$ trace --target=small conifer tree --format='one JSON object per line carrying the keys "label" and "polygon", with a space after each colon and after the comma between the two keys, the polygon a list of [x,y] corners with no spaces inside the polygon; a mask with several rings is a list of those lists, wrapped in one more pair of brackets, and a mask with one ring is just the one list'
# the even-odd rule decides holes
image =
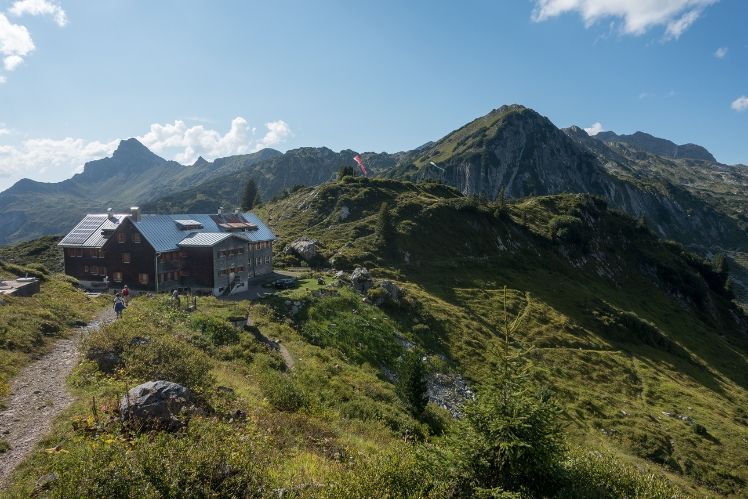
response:
{"label": "small conifer tree", "polygon": [[413,415],[417,416],[423,413],[428,402],[426,375],[426,370],[420,357],[416,352],[408,352],[403,356],[403,360],[398,371],[398,377],[395,391],[408,408]]}
{"label": "small conifer tree", "polygon": [[258,195],[258,190],[254,178],[250,177],[247,182],[244,191],[241,203],[241,207],[242,211],[247,212],[251,210],[255,205],[255,201]]}
{"label": "small conifer tree", "polygon": [[450,432],[444,463],[452,472],[456,471],[460,492],[466,497],[515,497],[513,493],[522,493],[522,497],[546,497],[551,495],[559,484],[560,468],[565,456],[565,448],[561,426],[558,422],[559,409],[547,391],[534,389],[529,365],[521,353],[512,352],[509,343],[510,335],[516,331],[529,308],[529,294],[527,309],[510,324],[506,310],[506,286],[504,292],[504,319],[499,328],[503,334],[503,345],[495,353],[497,358],[487,373],[488,382],[479,390],[475,401],[465,404],[463,417]]}
{"label": "small conifer tree", "polygon": [[387,246],[396,233],[391,213],[388,205],[385,201],[381,206],[378,214],[375,228],[376,242],[382,246]]}
{"label": "small conifer tree", "polygon": [[253,209],[262,205],[262,200],[259,191],[255,195],[253,203]]}

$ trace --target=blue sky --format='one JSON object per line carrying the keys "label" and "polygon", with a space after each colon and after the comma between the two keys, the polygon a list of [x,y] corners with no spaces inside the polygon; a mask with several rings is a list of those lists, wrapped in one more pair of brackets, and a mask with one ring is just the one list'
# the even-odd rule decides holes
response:
{"label": "blue sky", "polygon": [[436,139],[503,104],[518,103],[534,109],[562,128],[573,124],[629,134],[639,130],[680,143],[694,142],[708,148],[720,162],[748,164],[748,5],[744,0],[501,0],[460,2],[342,1],[204,2],[185,0],[132,1],[126,0],[0,0],[0,179],[0,191],[24,177],[42,181],[58,181],[71,176],[86,161],[110,155],[119,140],[136,136],[162,157],[190,164],[200,154],[208,159],[272,147],[283,151],[309,145],[377,152],[407,150]]}

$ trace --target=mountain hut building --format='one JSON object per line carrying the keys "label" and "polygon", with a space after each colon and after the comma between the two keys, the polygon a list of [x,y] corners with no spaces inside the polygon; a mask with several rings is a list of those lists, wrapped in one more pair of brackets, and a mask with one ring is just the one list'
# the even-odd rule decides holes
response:
{"label": "mountain hut building", "polygon": [[157,215],[141,214],[139,207],[133,207],[130,214],[114,214],[110,208],[105,214],[89,214],[57,244],[64,249],[65,273],[77,279],[83,287],[94,290],[120,289],[125,285],[135,292],[162,292],[176,289],[216,295],[238,293],[248,289],[248,279],[272,272],[272,250],[276,237],[253,213],[224,214],[221,208],[217,214]]}

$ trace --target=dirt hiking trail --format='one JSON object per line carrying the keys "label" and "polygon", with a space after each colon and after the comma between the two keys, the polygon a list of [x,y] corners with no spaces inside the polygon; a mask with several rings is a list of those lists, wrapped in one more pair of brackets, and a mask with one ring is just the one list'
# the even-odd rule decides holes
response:
{"label": "dirt hiking trail", "polygon": [[11,384],[11,392],[7,402],[7,408],[0,412],[0,439],[6,440],[11,445],[11,450],[0,455],[0,491],[5,490],[7,478],[13,470],[36,446],[39,441],[50,432],[52,420],[73,403],[73,397],[66,387],[66,379],[70,374],[78,359],[77,343],[82,333],[90,329],[98,328],[100,324],[115,321],[115,313],[110,307],[96,315],[94,320],[85,327],[79,329],[69,338],[61,339],[56,342],[52,351],[37,361],[20,371]]}

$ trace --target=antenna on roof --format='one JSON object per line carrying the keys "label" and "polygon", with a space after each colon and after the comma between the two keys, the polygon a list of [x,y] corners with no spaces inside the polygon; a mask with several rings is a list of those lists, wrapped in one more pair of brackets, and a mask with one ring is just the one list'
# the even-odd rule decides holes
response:
{"label": "antenna on roof", "polygon": [[110,208],[108,208],[106,212],[107,216],[107,217],[110,221],[113,217],[113,210],[110,206]]}
{"label": "antenna on roof", "polygon": [[222,215],[223,213],[223,208],[221,205],[218,209],[218,215]]}

